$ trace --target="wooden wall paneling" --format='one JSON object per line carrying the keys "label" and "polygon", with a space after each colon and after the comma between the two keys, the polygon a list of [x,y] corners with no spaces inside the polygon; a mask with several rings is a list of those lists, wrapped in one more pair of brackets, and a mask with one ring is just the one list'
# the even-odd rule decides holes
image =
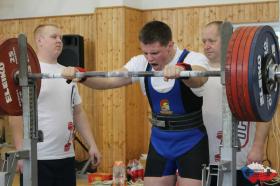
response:
{"label": "wooden wall paneling", "polygon": [[[258,19],[256,14],[256,10],[255,12],[251,12],[250,9],[251,6],[255,7],[258,5],[254,5],[246,4],[245,5],[239,8],[238,14],[238,18],[237,22],[239,19],[239,22],[250,22],[250,20],[255,19],[257,20]],[[266,6],[266,4],[262,5],[263,8],[267,7]]]}
{"label": "wooden wall paneling", "polygon": [[[1,22],[0,33],[0,42],[2,42],[6,39],[10,38],[17,37],[19,33],[15,32],[18,30],[18,25],[19,25],[17,20],[13,21],[5,21],[5,20]],[[12,29],[14,30],[11,30]]]}
{"label": "wooden wall paneling", "polygon": [[255,14],[257,15],[257,19],[262,19],[264,20],[268,17],[264,16],[266,15],[266,12],[270,11],[265,8],[267,8],[267,4],[258,4],[257,3],[256,8]]}
{"label": "wooden wall paneling", "polygon": [[[199,34],[201,31],[200,27],[197,25],[199,24],[198,20],[200,20],[200,9],[198,8],[194,8],[193,11],[193,28],[192,28],[194,32],[193,33],[192,38],[193,36],[190,47],[191,48],[195,51],[200,51],[200,34]],[[184,29],[186,29],[190,28],[188,27],[186,28]]]}
{"label": "wooden wall paneling", "polygon": [[151,11],[143,11],[142,13],[142,17],[143,25],[145,23],[150,19],[151,15]]}
{"label": "wooden wall paneling", "polygon": [[[96,112],[96,121],[100,127],[100,134],[101,142],[102,142],[99,147],[101,151],[102,155],[102,159],[101,166],[99,169],[101,171],[107,171],[108,167],[108,159],[110,162],[110,160],[109,156],[110,152],[106,149],[111,148],[110,144],[111,143],[107,141],[112,134],[111,132],[106,130],[107,126],[104,119],[102,114],[103,112],[104,100],[103,91],[96,91],[95,89],[94,110],[95,114]],[[93,35],[96,35],[96,43],[95,50],[96,58],[95,56],[96,62],[94,71],[95,70],[99,70],[104,71],[105,67],[103,65],[103,61],[106,57],[105,53],[107,52],[104,49],[107,43],[103,39],[101,34],[107,34],[107,30],[106,28],[102,26],[105,19],[104,17],[104,13],[97,11],[96,12],[96,33]],[[106,140],[103,139],[108,139]]]}
{"label": "wooden wall paneling", "polygon": [[252,6],[248,5],[247,5],[244,13],[244,17],[246,18],[250,18],[256,20],[257,20],[257,15],[255,13],[255,6],[251,5]]}
{"label": "wooden wall paneling", "polygon": [[[111,169],[111,165],[113,160],[112,156],[113,156],[112,150],[114,145],[112,142],[113,134],[113,130],[112,132],[113,127],[112,122],[107,121],[107,116],[109,119],[111,113],[107,113],[107,107],[106,100],[109,100],[105,91],[101,91],[98,102],[101,101],[101,107],[95,108],[101,111],[100,116],[98,116],[102,118],[102,122],[100,124],[102,125],[103,141],[104,146],[105,144],[103,151],[103,161],[102,163],[105,170],[107,170]],[[96,70],[101,70],[103,71],[108,69],[106,65],[107,60],[109,63],[109,57],[112,57],[109,55],[107,55],[108,49],[108,43],[110,40],[109,31],[107,23],[108,20],[108,23],[111,19],[108,18],[110,12],[104,12],[106,11],[100,12],[98,10],[97,15],[97,25],[98,29],[97,36],[97,50]]]}
{"label": "wooden wall paneling", "polygon": [[[113,120],[112,103],[113,105],[112,98],[113,100],[112,94],[113,94],[112,90],[105,90],[107,91],[103,91],[103,101],[104,105],[102,109],[103,111],[102,116],[104,120],[104,123],[106,127],[104,131],[104,140],[105,142],[107,137],[105,132],[108,132],[109,136],[108,141],[109,139],[111,144],[111,148],[106,150],[110,154],[109,158],[106,158],[107,162],[106,163],[106,169],[112,170],[112,167],[114,160],[119,160],[119,155],[116,148],[118,146],[115,140],[118,136],[117,137],[118,131],[118,123],[114,122]],[[107,30],[107,34],[104,39],[104,43],[106,43],[105,47],[103,48],[106,52],[106,55],[103,64],[105,71],[111,70],[113,68],[112,65],[113,56],[112,53],[114,42],[113,38],[113,34],[114,32],[118,32],[118,30],[113,30],[114,19],[115,19],[113,15],[113,9],[107,9],[106,12],[106,22],[104,25]],[[99,32],[98,35],[99,37]]]}
{"label": "wooden wall paneling", "polygon": [[[177,45],[181,46],[181,42],[182,44],[183,40],[185,37],[179,37],[183,35],[184,34],[180,34],[185,31],[185,29],[181,30],[180,30],[174,25],[180,25],[182,23],[182,19],[184,19],[184,17],[182,15],[182,11],[178,10],[178,11],[173,10],[172,15],[171,21],[173,29],[172,31],[176,36],[177,34],[177,42],[178,40]],[[184,26],[183,24],[182,26]]]}
{"label": "wooden wall paneling", "polygon": [[232,8],[233,10],[232,6],[217,6],[216,11],[216,18],[219,20],[223,21],[223,20],[227,21],[232,20]]}
{"label": "wooden wall paneling", "polygon": [[[268,17],[273,17],[278,19],[279,21],[279,4],[278,6],[277,3],[271,3],[273,2],[269,3],[269,6],[267,10],[268,14]],[[278,4],[280,3],[279,0],[278,1]]]}
{"label": "wooden wall paneling", "polygon": [[[207,15],[208,9],[206,8],[199,8],[195,11],[197,11],[197,16],[195,20],[196,24],[197,25],[193,25],[196,27],[196,32],[194,33],[194,37],[195,37],[193,45],[196,46],[196,50],[200,52],[203,52],[201,40],[201,27],[202,29],[204,25],[208,22],[209,22],[209,17]],[[206,10],[206,14],[205,12]]]}
{"label": "wooden wall paneling", "polygon": [[[106,99],[103,94],[105,93],[102,91],[96,91],[97,97],[95,101],[97,104],[95,108],[97,111],[99,115],[95,116],[99,118],[99,125],[101,125],[102,141],[102,165],[103,169],[100,170],[105,170],[109,168],[108,163],[111,159],[109,156],[110,154],[107,149],[110,148],[110,142],[108,142],[108,141],[112,135],[111,131],[108,130],[112,128],[112,127],[106,123],[106,118],[103,117],[103,113],[106,105],[105,106],[104,102]],[[97,19],[97,23],[96,25],[97,29],[96,48],[96,69],[94,70],[105,70],[106,67],[104,65],[104,59],[106,59],[106,54],[107,42],[102,34],[107,34],[108,29],[105,29],[105,23],[106,14],[105,14],[101,12],[96,12]]]}
{"label": "wooden wall paneling", "polygon": [[[126,101],[125,92],[125,88],[118,88],[120,89],[111,90],[113,99],[111,104],[112,108],[111,112],[114,113],[112,122],[114,125],[116,134],[114,139],[115,149],[116,155],[114,160],[121,160],[125,161],[126,157],[126,119],[125,115],[126,111],[125,107]],[[113,36],[113,42],[112,55],[111,68],[118,69],[124,65],[125,61],[125,49],[124,51],[125,43],[125,15],[124,8],[113,9],[113,30],[112,28]]]}
{"label": "wooden wall paneling", "polygon": [[[182,31],[181,29],[180,31],[180,27],[178,27],[179,20],[180,18],[178,16],[178,10],[174,9],[166,9],[168,10],[163,10],[162,12],[162,16],[161,20],[169,25],[170,25],[171,29],[172,28],[174,29],[172,30],[174,34],[173,33],[173,37],[179,38],[178,37]],[[182,24],[181,26],[183,26]]]}
{"label": "wooden wall paneling", "polygon": [[244,18],[240,15],[240,9],[242,7],[236,4],[231,6],[233,7],[232,8],[233,12],[232,10],[233,15],[233,19],[232,22],[239,22],[237,21],[241,22],[240,21],[244,22]]}
{"label": "wooden wall paneling", "polygon": [[[91,121],[91,126],[94,136],[97,145],[102,155],[103,149],[103,133],[101,132],[103,128],[102,127],[100,120],[100,109],[95,109],[98,108],[97,98],[98,98],[96,91],[93,90],[82,85],[80,85],[81,94],[86,95],[83,102],[84,107],[88,117],[89,117],[89,121]],[[81,24],[81,29],[85,32],[84,35],[84,52],[85,56],[84,60],[85,68],[89,70],[95,70],[96,68],[96,52],[97,24],[96,17],[97,17],[94,13],[93,15],[86,18],[87,19],[87,26],[86,24],[84,28]],[[102,170],[103,170],[103,165],[102,165],[98,168]]]}
{"label": "wooden wall paneling", "polygon": [[[124,12],[122,8],[105,8],[103,9],[98,9],[96,12],[98,17],[97,18],[98,35],[97,38],[97,70],[112,70],[116,67],[120,68],[124,63],[124,20]],[[114,161],[119,160],[125,160],[125,117],[125,104],[125,99],[123,99],[125,95],[124,88],[114,90],[107,90],[103,91],[103,97],[102,104],[104,108],[100,108],[103,112],[102,111],[104,129],[103,133],[104,137],[105,148],[103,153],[104,163],[104,170],[111,170]]]}
{"label": "wooden wall paneling", "polygon": [[[145,99],[138,83],[126,87],[126,140],[126,162],[132,159],[138,159],[142,153],[147,153],[148,144],[146,140],[150,137],[145,135],[145,130],[149,130],[150,127],[148,123],[148,116],[145,110],[146,110]],[[143,24],[142,17],[142,11],[130,8],[126,8],[125,11],[125,61],[128,61],[133,56],[141,54],[138,37],[139,32]]]}
{"label": "wooden wall paneling", "polygon": [[[253,6],[249,4],[247,4],[243,6],[241,10],[240,8],[240,12],[239,19],[244,21],[245,22],[249,21],[250,23],[250,19],[255,19],[255,15],[253,11],[252,13],[250,10],[250,6],[251,7]],[[265,4],[264,6],[266,6]]]}
{"label": "wooden wall paneling", "polygon": [[179,20],[181,21],[179,22],[178,22],[181,26],[180,33],[179,31],[177,42],[179,47],[183,48],[183,47],[189,50],[196,50],[195,46],[193,44],[195,39],[198,39],[195,37],[195,33],[198,31],[195,30],[196,26],[197,23],[194,20],[194,10],[192,9],[186,9],[186,11],[179,10],[178,13],[178,18],[181,17]]}

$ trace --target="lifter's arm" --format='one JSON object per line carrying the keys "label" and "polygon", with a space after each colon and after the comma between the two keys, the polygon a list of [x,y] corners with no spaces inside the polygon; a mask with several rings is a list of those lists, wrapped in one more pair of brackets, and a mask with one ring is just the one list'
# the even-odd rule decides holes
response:
{"label": "lifter's arm", "polygon": [[[180,72],[186,70],[184,67],[177,65],[168,65],[170,66],[165,66],[164,71],[163,69],[165,79],[167,80],[170,79],[179,78],[180,76]],[[188,87],[192,88],[196,88],[201,87],[206,81],[207,83],[208,78],[206,77],[191,77],[187,79],[183,79],[183,81]],[[191,70],[196,71],[205,71],[208,70],[203,67],[198,65],[191,65]]]}
{"label": "lifter's arm", "polygon": [[[132,81],[131,77],[115,77],[107,78],[93,77],[89,77],[82,83],[85,85],[91,88],[96,89],[108,89],[121,87],[132,83]],[[80,80],[75,78],[75,73],[79,71],[74,67],[66,67],[62,72],[62,76],[67,79],[70,79],[75,81]],[[127,71],[127,69],[123,68],[116,70],[117,71]]]}

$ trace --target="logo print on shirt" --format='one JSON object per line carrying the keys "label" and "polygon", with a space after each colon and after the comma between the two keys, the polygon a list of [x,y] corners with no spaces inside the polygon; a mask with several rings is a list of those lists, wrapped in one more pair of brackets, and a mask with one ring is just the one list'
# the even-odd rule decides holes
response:
{"label": "logo print on shirt", "polygon": [[241,145],[241,148],[243,148],[248,144],[250,136],[249,137],[250,127],[251,122],[250,124],[250,122],[242,121],[238,123],[238,137],[240,141]]}
{"label": "logo print on shirt", "polygon": [[216,137],[220,142],[217,150],[214,157],[215,157],[215,162],[219,162],[221,159],[221,149],[222,141],[223,131],[219,131],[221,130],[217,131]]}
{"label": "logo print on shirt", "polygon": [[[252,123],[244,121],[240,121],[238,124],[237,131],[238,137],[241,144],[240,148],[242,149],[243,148],[248,144],[249,139],[250,125]],[[216,139],[220,140],[219,150],[215,155],[215,161],[217,162],[221,160],[221,149],[222,141],[223,131],[217,131]]]}
{"label": "logo print on shirt", "polygon": [[173,113],[170,109],[169,102],[167,99],[164,99],[160,101],[160,108],[161,108],[160,112],[161,114],[170,115]]}
{"label": "logo print on shirt", "polygon": [[73,138],[74,126],[73,122],[68,122],[68,126],[67,124],[68,129],[70,132],[70,134],[67,142],[64,146],[64,151],[67,152],[69,151],[71,146],[71,142]]}

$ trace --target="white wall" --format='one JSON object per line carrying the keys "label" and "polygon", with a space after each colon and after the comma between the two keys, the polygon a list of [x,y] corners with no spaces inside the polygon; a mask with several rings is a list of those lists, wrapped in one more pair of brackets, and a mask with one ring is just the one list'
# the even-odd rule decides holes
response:
{"label": "white wall", "polygon": [[141,0],[142,2],[142,9],[154,9],[158,8],[177,7],[198,6],[204,5],[223,4],[242,3],[253,2],[264,2],[268,0],[161,0],[163,1],[157,0],[152,0],[154,1],[148,0]]}
{"label": "white wall", "polygon": [[64,15],[91,13],[94,11],[95,5],[93,0],[0,0],[0,19],[18,18],[33,17],[45,16]]}
{"label": "white wall", "polygon": [[244,3],[249,2],[255,2],[268,1],[266,0],[223,0],[225,1],[217,0],[0,0],[0,19],[24,18],[29,17],[51,16],[62,15],[82,14],[95,12],[94,11],[96,7],[126,6],[141,9],[149,9],[164,8],[181,7],[196,6],[216,4]]}

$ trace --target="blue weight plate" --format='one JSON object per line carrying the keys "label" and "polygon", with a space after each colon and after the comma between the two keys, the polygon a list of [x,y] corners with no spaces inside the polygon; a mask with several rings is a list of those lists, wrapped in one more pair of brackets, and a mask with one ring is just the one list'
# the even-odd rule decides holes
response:
{"label": "blue weight plate", "polygon": [[265,122],[271,120],[276,110],[277,105],[278,101],[279,89],[279,84],[277,84],[275,89],[268,94],[265,94],[263,88],[262,79],[261,66],[264,61],[265,56],[269,53],[271,53],[275,56],[275,60],[278,65],[279,63],[279,46],[278,42],[277,37],[273,29],[269,26],[263,26],[257,30],[254,36],[250,49],[250,53],[248,71],[248,85],[250,97],[251,105],[256,117],[256,121]]}

